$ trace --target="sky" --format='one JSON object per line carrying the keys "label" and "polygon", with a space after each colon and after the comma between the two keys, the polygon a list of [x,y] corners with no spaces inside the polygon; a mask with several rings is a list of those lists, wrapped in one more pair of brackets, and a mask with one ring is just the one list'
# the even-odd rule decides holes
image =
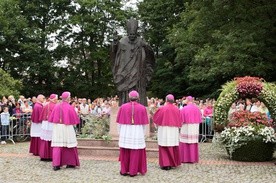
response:
{"label": "sky", "polygon": [[137,8],[136,4],[138,4],[136,3],[142,0],[126,0],[126,2],[125,6],[127,7],[131,7],[135,9]]}

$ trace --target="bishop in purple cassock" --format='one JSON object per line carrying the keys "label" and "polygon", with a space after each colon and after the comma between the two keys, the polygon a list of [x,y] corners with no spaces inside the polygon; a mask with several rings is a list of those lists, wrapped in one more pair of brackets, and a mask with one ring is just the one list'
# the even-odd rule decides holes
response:
{"label": "bishop in purple cassock", "polygon": [[42,114],[42,124],[41,135],[40,137],[41,141],[39,155],[42,161],[51,161],[52,159],[52,149],[51,145],[52,135],[53,123],[48,122],[48,120],[57,102],[58,96],[57,94],[51,94],[49,98],[49,102],[43,107]]}
{"label": "bishop in purple cassock", "polygon": [[182,111],[180,111],[183,124],[180,133],[180,150],[181,162],[184,163],[197,163],[199,160],[198,137],[199,139],[199,125],[202,121],[200,109],[193,103],[193,97],[189,96],[188,96],[186,100],[187,100],[187,105],[180,110]]}
{"label": "bishop in purple cassock", "polygon": [[148,118],[146,107],[138,103],[139,95],[137,91],[130,91],[129,96],[130,102],[123,104],[120,108],[118,112],[117,118],[119,137],[119,143],[120,151],[119,160],[121,164],[120,174],[126,176],[126,175],[135,176],[139,173],[143,175],[147,172],[146,148],[145,137],[145,131],[146,127],[149,123]]}
{"label": "bishop in purple cassock", "polygon": [[42,116],[43,104],[45,97],[41,94],[37,96],[37,100],[35,104],[34,105],[33,111],[31,117],[32,122],[31,127],[30,133],[31,139],[29,152],[36,156],[40,155],[39,154],[40,146],[41,127],[42,123]]}
{"label": "bishop in purple cassock", "polygon": [[70,92],[63,92],[61,97],[63,102],[56,104],[49,118],[49,122],[53,123],[52,141],[51,146],[53,147],[52,162],[53,168],[55,171],[60,169],[61,166],[66,165],[66,168],[74,168],[80,165],[77,148],[77,143],[76,134],[74,129],[74,125],[80,124],[80,120],[74,108],[69,104],[70,98]]}
{"label": "bishop in purple cassock", "polygon": [[166,96],[166,105],[163,106],[158,109],[154,115],[153,118],[154,123],[157,125],[158,129],[158,133],[159,157],[159,164],[162,170],[169,170],[173,167],[177,167],[181,164],[180,160],[179,149],[179,128],[182,126],[180,112],[178,108],[173,104],[174,102],[174,95],[170,94]]}

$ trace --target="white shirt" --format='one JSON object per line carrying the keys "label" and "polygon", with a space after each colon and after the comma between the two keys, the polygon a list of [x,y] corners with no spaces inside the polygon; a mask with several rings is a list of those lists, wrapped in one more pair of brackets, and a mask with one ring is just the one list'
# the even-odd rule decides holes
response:
{"label": "white shirt", "polygon": [[80,113],[83,114],[88,114],[89,112],[89,105],[87,104],[81,104],[80,107]]}

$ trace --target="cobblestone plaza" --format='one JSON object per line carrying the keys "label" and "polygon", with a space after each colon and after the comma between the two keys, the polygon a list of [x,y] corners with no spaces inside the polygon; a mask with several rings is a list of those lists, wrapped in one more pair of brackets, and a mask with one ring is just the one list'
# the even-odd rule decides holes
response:
{"label": "cobblestone plaza", "polygon": [[80,168],[74,169],[67,169],[64,167],[59,171],[53,171],[51,162],[46,162],[40,161],[39,157],[35,157],[28,153],[29,143],[25,143],[9,144],[0,146],[0,170],[1,168],[0,179],[0,183],[21,183],[25,182],[32,183],[62,183],[64,182],[69,183],[90,182],[88,183],[101,182],[141,182],[145,183],[150,182],[168,182],[213,183],[271,183],[276,182],[276,167],[274,164],[276,153],[274,153],[274,161],[266,162],[240,162],[229,160],[225,150],[222,149],[211,143],[200,143],[200,162],[196,164],[183,164],[179,167],[169,171],[161,170],[158,165],[158,158],[148,158],[148,171],[146,175],[139,175],[135,177],[123,176],[119,175],[119,163],[117,157],[94,157],[80,156],[81,165]]}

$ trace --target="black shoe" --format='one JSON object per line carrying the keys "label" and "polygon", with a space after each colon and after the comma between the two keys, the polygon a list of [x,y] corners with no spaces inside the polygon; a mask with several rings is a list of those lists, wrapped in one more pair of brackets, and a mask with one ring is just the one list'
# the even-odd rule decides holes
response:
{"label": "black shoe", "polygon": [[75,168],[75,166],[73,165],[67,165],[66,168]]}
{"label": "black shoe", "polygon": [[55,171],[60,170],[60,166],[54,166],[53,169]]}
{"label": "black shoe", "polygon": [[52,161],[52,159],[44,158],[39,159],[42,161],[46,161],[47,162]]}
{"label": "black shoe", "polygon": [[129,175],[127,174],[129,173],[122,173],[120,170],[120,175],[125,176]]}
{"label": "black shoe", "polygon": [[137,174],[133,175],[130,175],[130,177],[135,177]]}
{"label": "black shoe", "polygon": [[169,166],[164,166],[166,167],[161,167],[162,170],[170,170],[172,168]]}

